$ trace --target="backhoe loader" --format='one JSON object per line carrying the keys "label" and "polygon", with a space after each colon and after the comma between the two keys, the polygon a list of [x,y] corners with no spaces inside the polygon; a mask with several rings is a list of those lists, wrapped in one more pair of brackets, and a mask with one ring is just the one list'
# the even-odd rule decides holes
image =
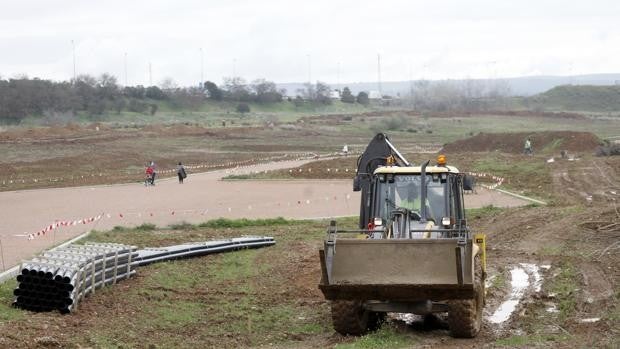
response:
{"label": "backhoe loader", "polygon": [[476,336],[480,330],[485,299],[485,235],[473,233],[466,222],[463,190],[472,190],[473,179],[446,163],[445,156],[439,155],[435,164],[426,161],[417,165],[412,164],[394,147],[385,134],[377,134],[358,160],[357,173],[353,183],[353,191],[361,191],[359,230],[340,230],[335,221],[331,222],[322,248],[319,252],[322,272],[319,288],[331,304],[333,326],[337,332],[347,335],[361,335],[378,327],[387,313],[410,313],[424,315],[435,313],[447,313],[447,320],[452,336],[470,338]]}

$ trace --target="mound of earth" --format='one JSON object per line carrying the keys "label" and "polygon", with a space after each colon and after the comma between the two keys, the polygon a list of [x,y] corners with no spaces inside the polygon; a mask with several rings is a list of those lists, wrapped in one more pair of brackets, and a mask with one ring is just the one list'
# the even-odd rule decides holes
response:
{"label": "mound of earth", "polygon": [[497,133],[479,133],[478,135],[465,139],[456,141],[445,145],[442,151],[447,152],[475,152],[498,151],[509,153],[523,153],[525,140],[529,137],[535,152],[544,149],[574,151],[572,152],[594,151],[600,143],[598,137],[591,133],[587,132],[561,131],[549,131],[545,132]]}

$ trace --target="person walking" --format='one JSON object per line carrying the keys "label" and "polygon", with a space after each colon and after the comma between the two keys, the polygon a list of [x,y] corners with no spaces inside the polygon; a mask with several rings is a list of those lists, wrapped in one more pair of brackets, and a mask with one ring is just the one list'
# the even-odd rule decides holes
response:
{"label": "person walking", "polygon": [[152,162],[151,160],[150,165],[151,170],[152,168],[151,185],[155,186],[155,180],[157,172],[156,171],[156,166],[153,160]]}
{"label": "person walking", "polygon": [[524,146],[524,154],[528,155],[532,155],[533,154],[532,145],[530,138],[528,138],[530,137],[526,138]]}
{"label": "person walking", "polygon": [[184,180],[187,176],[187,174],[185,169],[181,162],[179,162],[177,168],[177,173],[180,185],[181,183],[182,185]]}
{"label": "person walking", "polygon": [[145,186],[152,185],[154,185],[153,181],[154,179],[154,171],[152,166],[148,163],[147,164],[145,171],[146,176],[145,181]]}

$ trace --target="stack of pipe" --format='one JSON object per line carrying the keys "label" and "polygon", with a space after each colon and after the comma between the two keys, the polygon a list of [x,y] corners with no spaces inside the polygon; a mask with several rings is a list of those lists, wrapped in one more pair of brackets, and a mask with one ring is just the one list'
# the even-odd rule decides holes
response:
{"label": "stack of pipe", "polygon": [[215,253],[268,246],[276,244],[273,237],[248,236],[238,238],[190,243],[158,248],[147,248],[137,251],[135,246],[108,243],[104,244],[88,243],[84,245],[70,245],[45,252],[30,261],[22,263],[21,274],[17,276],[18,286],[14,291],[15,299],[14,306],[31,311],[49,311],[58,310],[62,313],[69,313],[77,309],[79,301],[87,295],[104,286],[129,277],[134,274],[136,267],[158,262],[200,256]]}
{"label": "stack of pipe", "polygon": [[40,256],[22,264],[21,274],[17,276],[18,285],[14,292],[15,297],[14,305],[20,308],[33,311],[47,311],[58,310],[62,313],[68,313],[77,309],[79,301],[87,295],[104,286],[129,277],[135,273],[135,266],[134,259],[138,256],[135,246],[108,243],[104,244],[89,243],[84,245],[71,245],[45,252]]}

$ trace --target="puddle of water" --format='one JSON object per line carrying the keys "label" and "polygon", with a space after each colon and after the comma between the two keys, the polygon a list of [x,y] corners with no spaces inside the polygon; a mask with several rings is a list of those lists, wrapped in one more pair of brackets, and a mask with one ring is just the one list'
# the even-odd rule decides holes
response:
{"label": "puddle of water", "polygon": [[546,306],[546,311],[550,313],[558,313],[559,311],[556,305],[557,304],[551,303],[546,303],[547,307]]}
{"label": "puddle of water", "polygon": [[539,271],[539,267],[537,265],[529,263],[520,263],[520,264],[528,273],[532,275],[534,279],[534,283],[533,284],[535,292],[539,292],[541,291],[542,283],[542,278]]}
{"label": "puddle of water", "polygon": [[509,299],[501,304],[500,306],[488,320],[492,323],[498,324],[507,321],[516,308],[524,294],[525,289],[530,285],[528,275],[524,269],[520,267],[514,267],[511,271],[511,293]]}
{"label": "puddle of water", "polygon": [[395,319],[398,320],[402,321],[409,325],[413,324],[415,321],[419,321],[421,318],[421,316],[410,313],[391,313],[390,316]]}
{"label": "puddle of water", "polygon": [[583,323],[594,323],[599,321],[601,319],[599,318],[586,318],[578,320],[578,322]]}

